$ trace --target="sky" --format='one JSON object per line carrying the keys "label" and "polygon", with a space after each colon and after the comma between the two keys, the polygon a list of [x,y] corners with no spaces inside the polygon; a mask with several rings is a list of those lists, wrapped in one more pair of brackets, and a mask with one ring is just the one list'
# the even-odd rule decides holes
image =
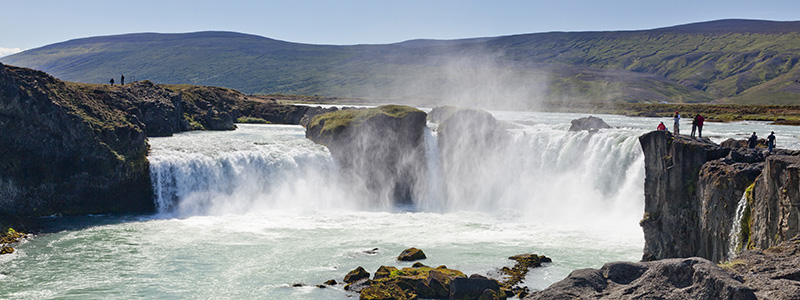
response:
{"label": "sky", "polygon": [[175,33],[214,30],[248,33],[291,42],[340,45],[393,43],[413,39],[453,39],[557,31],[595,31],[648,29],[721,19],[754,19],[784,21],[800,21],[800,0],[740,0],[666,1],[628,0],[611,1],[593,0],[504,1],[436,0],[368,0],[214,1],[200,0],[187,1],[155,0],[102,1],[0,0],[0,57],[13,53],[73,39],[94,36],[144,32]]}

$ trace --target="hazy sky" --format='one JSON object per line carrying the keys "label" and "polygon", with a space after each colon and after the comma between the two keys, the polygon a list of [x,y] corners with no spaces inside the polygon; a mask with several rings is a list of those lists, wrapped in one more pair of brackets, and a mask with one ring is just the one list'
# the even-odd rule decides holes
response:
{"label": "hazy sky", "polygon": [[361,0],[223,1],[195,0],[191,1],[151,0],[96,1],[0,0],[0,57],[17,51],[82,37],[141,32],[158,32],[167,33],[218,30],[242,32],[288,41],[315,44],[355,44],[390,43],[419,38],[450,39],[555,31],[587,31],[648,29],[710,20],[734,18],[777,20],[800,20],[800,0],[727,1],[719,0],[686,1],[682,0],[663,1],[631,0],[610,1],[588,0],[508,1]]}

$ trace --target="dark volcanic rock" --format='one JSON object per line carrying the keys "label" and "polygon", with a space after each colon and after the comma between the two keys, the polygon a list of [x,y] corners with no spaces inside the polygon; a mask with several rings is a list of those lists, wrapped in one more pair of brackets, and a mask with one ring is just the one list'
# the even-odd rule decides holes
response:
{"label": "dark volcanic rock", "polygon": [[685,299],[690,300],[705,299],[756,299],[754,292],[742,282],[741,277],[727,272],[710,261],[700,258],[687,258],[683,259],[667,259],[658,261],[637,263],[625,262],[607,263],[600,269],[583,269],[574,271],[565,279],[554,284],[542,291],[533,293],[525,298],[538,300],[553,299]]}
{"label": "dark volcanic rock", "polygon": [[728,269],[741,276],[748,287],[752,288],[759,299],[790,300],[800,299],[800,253],[800,236],[765,250],[748,250],[743,252],[730,262],[723,265]]}
{"label": "dark volcanic rock", "polygon": [[327,146],[338,165],[345,180],[351,183],[355,190],[380,203],[409,204],[421,193],[424,193],[427,170],[424,141],[424,130],[426,123],[426,114],[422,111],[408,106],[386,105],[375,108],[365,109],[344,109],[315,116],[306,128],[306,137],[317,143]]}
{"label": "dark volcanic rock", "polygon": [[[750,248],[765,248],[774,246],[800,233],[800,152],[776,148],[771,154],[763,149],[752,149],[740,148],[742,143],[730,139],[724,144],[734,148],[727,148],[681,136],[675,137],[667,132],[652,132],[639,137],[645,156],[645,215],[641,222],[645,235],[644,260],[677,257],[700,256],[718,262],[734,254],[729,252],[731,234],[742,236],[741,244]],[[738,204],[745,191],[752,183],[754,187],[744,210],[741,232],[730,233]]]}
{"label": "dark volcanic rock", "polygon": [[645,235],[644,260],[697,256],[702,251],[701,241],[704,234],[701,229],[702,202],[698,187],[698,181],[701,169],[706,162],[727,156],[729,150],[712,143],[681,136],[676,137],[666,131],[654,131],[639,137],[645,156],[645,213],[641,222]]}
{"label": "dark volcanic rock", "polygon": [[589,130],[591,131],[601,129],[612,128],[600,118],[592,116],[587,117],[576,119],[571,121],[571,125],[568,131],[576,131]]}
{"label": "dark volcanic rock", "polygon": [[[699,236],[694,255],[706,258],[715,261],[721,261],[733,253],[728,253],[730,242],[730,233],[738,205],[744,190],[756,180],[763,167],[763,163],[750,163],[736,162],[728,158],[724,158],[708,162],[702,166],[697,181],[697,194],[699,195],[698,226],[695,230]],[[735,153],[737,149],[733,149],[730,153]]]}
{"label": "dark volcanic rock", "polygon": [[450,293],[450,299],[477,299],[487,290],[498,292],[500,291],[500,285],[496,280],[487,278],[480,276],[471,276],[468,278],[457,277],[452,280],[449,287]]}
{"label": "dark volcanic rock", "polygon": [[763,172],[756,182],[753,193],[753,200],[751,228],[750,247],[766,248],[774,246],[795,236],[800,233],[800,174],[800,156],[771,155],[766,160]]}
{"label": "dark volcanic rock", "polygon": [[370,273],[366,271],[363,267],[360,266],[355,269],[349,272],[344,278],[344,282],[347,283],[351,283],[360,280],[360,279],[369,278],[370,274]]}
{"label": "dark volcanic rock", "polygon": [[0,65],[0,165],[0,215],[20,215],[79,214],[121,212],[148,212],[154,210],[148,165],[145,127],[138,118],[128,114],[103,98],[82,91],[41,72],[29,69]]}
{"label": "dark volcanic rock", "polygon": [[225,112],[221,112],[213,108],[208,110],[205,114],[204,118],[205,124],[205,128],[209,130],[232,130],[236,129],[233,118],[229,113]]}
{"label": "dark volcanic rock", "polygon": [[405,250],[397,257],[397,260],[402,261],[414,261],[424,259],[426,258],[426,256],[422,250],[415,248],[412,247]]}

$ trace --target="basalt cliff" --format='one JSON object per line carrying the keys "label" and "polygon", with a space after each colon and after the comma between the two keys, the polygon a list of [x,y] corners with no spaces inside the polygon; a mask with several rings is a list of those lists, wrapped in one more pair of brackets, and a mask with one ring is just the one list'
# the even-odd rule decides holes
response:
{"label": "basalt cliff", "polygon": [[[798,170],[800,159],[797,152],[778,149],[769,154],[764,148],[747,149],[736,147],[740,144],[729,140],[721,146],[706,140],[693,139],[681,135],[677,136],[665,131],[654,131],[639,137],[645,156],[645,212],[640,224],[645,234],[644,260],[698,256],[718,262],[733,256],[736,249],[768,248],[790,239],[799,233],[800,221],[798,217]],[[737,207],[751,184],[752,188],[745,199],[742,216],[737,219]],[[741,232],[730,232],[738,224]],[[738,239],[739,245],[732,245]]]}
{"label": "basalt cliff", "polygon": [[191,130],[234,130],[237,118],[287,124],[299,124],[304,116],[324,110],[305,106],[285,105],[251,99],[237,91],[223,88],[182,85],[163,86],[144,81],[115,86],[64,82],[43,72],[0,64],[0,217],[108,213],[149,212],[154,210],[147,155],[149,149],[147,137],[169,136],[179,132]]}

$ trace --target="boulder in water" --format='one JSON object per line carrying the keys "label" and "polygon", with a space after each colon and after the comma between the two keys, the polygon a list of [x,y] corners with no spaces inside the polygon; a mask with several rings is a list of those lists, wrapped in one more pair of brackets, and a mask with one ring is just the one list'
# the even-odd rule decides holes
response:
{"label": "boulder in water", "polygon": [[592,116],[587,117],[571,120],[571,126],[568,131],[580,131],[584,130],[595,131],[601,129],[612,128],[600,118]]}
{"label": "boulder in water", "polygon": [[344,282],[347,283],[352,283],[361,279],[368,278],[370,277],[370,273],[366,271],[363,267],[360,266],[355,269],[349,272],[344,278]]}
{"label": "boulder in water", "polygon": [[414,261],[424,259],[426,258],[426,256],[422,250],[415,248],[412,247],[405,250],[397,257],[397,260],[402,261]]}

